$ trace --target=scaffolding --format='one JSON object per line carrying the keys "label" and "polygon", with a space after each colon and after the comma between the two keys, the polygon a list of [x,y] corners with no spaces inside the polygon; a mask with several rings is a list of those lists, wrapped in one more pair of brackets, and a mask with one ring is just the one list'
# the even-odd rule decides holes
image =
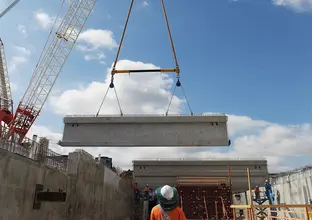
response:
{"label": "scaffolding", "polygon": [[[231,205],[233,216],[233,220],[241,219],[256,220],[258,219],[263,220],[275,220],[280,219],[291,220],[289,219],[296,220],[312,220],[312,204],[272,204],[272,201],[269,201],[270,205],[263,205],[267,201],[271,199],[266,196],[260,197],[259,199],[255,199],[252,192],[251,188],[250,179],[250,171],[247,167],[247,175],[249,191],[249,197],[250,204],[242,205]],[[237,210],[245,210],[246,216],[242,216],[242,212],[237,216]]]}
{"label": "scaffolding", "polygon": [[214,219],[218,220],[227,219],[233,219],[231,208],[232,200],[231,180],[230,173],[230,168],[228,168],[228,176],[224,177],[199,177],[185,176],[177,178],[177,187],[179,192],[180,198],[180,205],[188,219]]}

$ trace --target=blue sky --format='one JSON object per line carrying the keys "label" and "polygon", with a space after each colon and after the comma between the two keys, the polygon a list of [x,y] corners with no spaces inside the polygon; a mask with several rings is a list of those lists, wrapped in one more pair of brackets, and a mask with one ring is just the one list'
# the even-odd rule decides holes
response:
{"label": "blue sky", "polygon": [[[312,31],[310,27],[312,20],[312,4],[310,0],[295,1],[245,0],[198,0],[194,1],[180,0],[178,4],[174,1],[166,1],[166,7],[181,71],[181,79],[195,113],[210,112],[222,112],[230,115],[231,131],[234,146],[228,150],[222,149],[205,150],[205,155],[200,151],[193,155],[228,156],[231,151],[236,156],[241,156],[243,147],[251,147],[250,153],[242,156],[248,156],[261,152],[261,146],[266,145],[269,150],[261,153],[261,156],[271,156],[270,163],[283,169],[300,166],[310,162],[311,157],[289,157],[296,148],[302,148],[298,154],[309,156],[312,130],[310,123],[312,114],[311,95],[311,83]],[[62,116],[67,113],[75,112],[80,109],[76,104],[84,104],[81,95],[87,87],[91,95],[84,99],[92,99],[91,82],[104,83],[107,70],[115,59],[116,48],[104,39],[85,35],[78,44],[92,45],[90,41],[102,44],[96,50],[85,52],[76,45],[53,90],[52,96],[39,117],[36,124],[39,134],[42,127],[46,128],[44,135],[58,136],[62,131]],[[45,1],[33,0],[31,5],[26,1],[21,0],[19,4],[0,20],[0,34],[5,44],[7,60],[11,69],[10,76],[15,88],[13,92],[16,106],[27,86],[50,29],[42,27],[43,21],[56,15],[62,1]],[[150,63],[165,68],[175,68],[170,48],[169,41],[159,1],[150,1],[136,0],[121,53],[121,59]],[[99,0],[84,30],[104,30],[113,32],[111,36],[118,44],[130,1],[118,0]],[[137,81],[138,89],[163,79],[144,76]],[[138,105],[146,105],[158,99],[155,90],[151,95],[151,99],[133,100]],[[86,55],[100,55],[105,58],[86,61]],[[68,102],[68,90],[81,92]],[[114,155],[121,151],[102,148],[95,150],[108,152]],[[23,56],[28,61],[16,63],[16,69],[12,69],[19,56]],[[62,103],[77,108],[71,112],[64,112],[72,107],[59,107]],[[0,7],[7,5],[12,0],[0,0]],[[160,109],[153,103],[153,107],[138,109],[139,113],[147,109]],[[186,112],[186,108],[177,102],[175,106]],[[16,46],[25,48],[29,53],[17,50]],[[277,128],[281,130],[276,134],[269,129]],[[288,142],[282,142],[281,138],[290,138]],[[176,95],[183,98],[181,91]],[[273,153],[272,148],[277,148]],[[285,157],[280,157],[279,152]]]}

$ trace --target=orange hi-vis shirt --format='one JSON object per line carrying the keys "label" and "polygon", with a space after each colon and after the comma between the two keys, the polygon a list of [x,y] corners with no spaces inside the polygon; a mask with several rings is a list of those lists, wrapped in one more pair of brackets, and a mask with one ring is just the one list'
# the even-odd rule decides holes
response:
{"label": "orange hi-vis shirt", "polygon": [[[169,218],[169,220],[186,220],[186,217],[184,213],[180,207],[178,205],[177,207],[168,213],[167,214]],[[156,207],[153,207],[152,212],[151,210],[150,220],[166,220],[163,217],[163,215],[161,210],[158,206],[154,206]]]}

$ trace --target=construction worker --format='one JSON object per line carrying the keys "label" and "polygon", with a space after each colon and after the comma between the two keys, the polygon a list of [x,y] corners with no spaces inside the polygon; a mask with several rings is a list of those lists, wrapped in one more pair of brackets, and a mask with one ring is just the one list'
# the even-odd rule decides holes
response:
{"label": "construction worker", "polygon": [[258,200],[260,200],[260,191],[259,186],[256,186],[254,190],[255,195],[255,199]]}
{"label": "construction worker", "polygon": [[136,190],[140,190],[137,182],[135,182],[134,185],[134,189]]}
{"label": "construction worker", "polygon": [[140,189],[139,188],[138,183],[134,183],[135,198],[136,201],[140,201],[140,197],[141,197],[140,193]]}
{"label": "construction worker", "polygon": [[151,213],[150,220],[186,220],[185,214],[184,213],[182,209],[178,206],[179,202],[179,198],[177,189],[168,185],[164,185],[166,186],[161,187],[156,190],[156,194],[157,198],[159,204],[152,209]]}
{"label": "construction worker", "polygon": [[144,189],[145,192],[149,192],[150,191],[149,184],[146,184],[145,188]]}
{"label": "construction worker", "polygon": [[272,186],[269,181],[270,180],[266,180],[265,183],[265,192],[266,196],[269,200],[269,204],[273,204],[274,200],[274,195],[272,190]]}
{"label": "construction worker", "polygon": [[149,212],[149,218],[147,219],[150,219],[151,212],[154,206],[155,207],[158,203],[156,193],[156,191],[151,188],[150,187],[149,198],[149,210],[148,214]]}
{"label": "construction worker", "polygon": [[147,183],[143,191],[144,193],[144,200],[149,200],[149,194],[150,188],[148,184]]}
{"label": "construction worker", "polygon": [[270,180],[266,180],[265,183],[265,190],[271,192],[272,192],[272,186],[269,181]]}

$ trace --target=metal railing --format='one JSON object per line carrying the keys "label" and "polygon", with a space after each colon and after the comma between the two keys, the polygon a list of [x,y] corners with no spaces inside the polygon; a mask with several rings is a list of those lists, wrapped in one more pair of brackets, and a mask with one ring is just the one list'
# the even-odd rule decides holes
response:
{"label": "metal railing", "polygon": [[[5,150],[16,154],[30,159],[39,163],[44,164],[52,168],[55,168],[60,170],[65,171],[67,166],[68,156],[59,154],[49,149],[49,141],[43,144],[41,143],[26,137],[24,137],[22,144],[18,144],[18,138],[13,136],[8,140],[4,139],[0,139],[0,148]],[[7,133],[7,129],[2,127],[1,137],[5,137]]]}
{"label": "metal railing", "polygon": [[210,158],[160,158],[142,159],[134,159],[132,162],[149,161],[195,161],[213,161],[217,160],[224,161],[263,161],[267,159],[265,157],[249,158],[234,158],[229,157],[225,158],[218,158],[212,157]]}
{"label": "metal railing", "polygon": [[294,174],[303,172],[308,170],[312,170],[312,165],[306,165],[298,168],[292,169],[291,170],[278,173],[275,174],[270,177],[273,179],[280,177],[288,176]]}
{"label": "metal railing", "polygon": [[226,114],[220,113],[212,113],[196,114],[190,115],[192,114],[167,114],[169,115],[163,114],[154,114],[143,113],[139,114],[123,114],[123,116],[122,116],[119,114],[105,114],[96,116],[96,114],[90,114],[72,115],[65,115],[65,117],[128,117],[126,116],[135,117],[152,117],[169,116],[179,117],[182,116],[226,116]]}

